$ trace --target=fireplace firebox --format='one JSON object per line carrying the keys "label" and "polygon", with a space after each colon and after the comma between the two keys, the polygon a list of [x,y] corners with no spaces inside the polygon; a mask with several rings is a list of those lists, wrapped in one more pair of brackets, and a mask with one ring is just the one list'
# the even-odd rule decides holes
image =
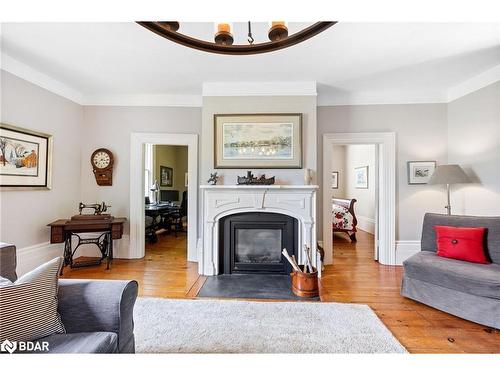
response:
{"label": "fireplace firebox", "polygon": [[219,221],[220,228],[219,251],[219,271],[224,274],[242,273],[265,274],[287,274],[291,272],[291,267],[281,253],[282,249],[286,248],[290,255],[297,254],[298,223],[296,219],[290,216],[276,213],[251,212],[230,215],[223,218]]}

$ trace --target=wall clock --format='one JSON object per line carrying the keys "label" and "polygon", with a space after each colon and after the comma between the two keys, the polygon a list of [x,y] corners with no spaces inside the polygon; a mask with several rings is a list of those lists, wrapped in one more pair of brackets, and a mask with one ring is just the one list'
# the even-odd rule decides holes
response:
{"label": "wall clock", "polygon": [[103,148],[99,148],[92,153],[91,158],[91,163],[96,181],[99,186],[112,186],[112,178],[113,164],[114,160],[113,155],[108,149]]}

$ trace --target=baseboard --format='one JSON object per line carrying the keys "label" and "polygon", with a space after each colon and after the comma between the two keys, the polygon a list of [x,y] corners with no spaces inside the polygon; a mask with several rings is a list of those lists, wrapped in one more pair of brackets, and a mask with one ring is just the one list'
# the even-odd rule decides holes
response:
{"label": "baseboard", "polygon": [[421,241],[408,241],[402,240],[400,241],[396,241],[396,265],[400,265],[408,258],[417,253],[421,250]]}
{"label": "baseboard", "polygon": [[355,226],[361,230],[362,230],[371,234],[375,234],[375,220],[371,218],[363,216],[356,216],[357,220],[357,225]]}
{"label": "baseboard", "polygon": [[[123,235],[121,239],[113,241],[113,252],[114,258],[123,259],[130,259],[129,248],[130,250],[130,238],[128,234]],[[75,257],[82,256],[87,256],[91,257],[96,256],[100,256],[100,250],[96,247],[98,246],[91,244],[80,246],[76,253],[75,252]],[[83,238],[90,238],[95,237],[100,233],[83,233],[79,235]],[[74,240],[73,243],[74,246]]]}
{"label": "baseboard", "polygon": [[59,256],[62,256],[63,250],[62,244],[52,244],[49,242],[45,242],[27,247],[16,249],[17,261],[17,266],[16,270],[18,277],[23,275],[46,262],[51,260]]}
{"label": "baseboard", "polygon": [[[17,259],[17,266],[16,271],[19,277],[20,276],[32,270],[42,264],[56,257],[63,255],[64,243],[51,244],[50,242],[45,242],[26,247],[16,249]],[[130,243],[129,235],[123,235],[121,240],[114,240],[114,246],[113,250],[114,258],[130,259],[129,253]],[[95,245],[82,245],[74,256],[98,256],[101,254]]]}

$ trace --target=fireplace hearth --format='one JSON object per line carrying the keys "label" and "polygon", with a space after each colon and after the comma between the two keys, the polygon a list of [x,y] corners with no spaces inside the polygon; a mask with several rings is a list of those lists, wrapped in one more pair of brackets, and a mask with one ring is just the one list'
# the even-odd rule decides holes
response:
{"label": "fireplace hearth", "polygon": [[287,248],[290,255],[297,254],[298,224],[295,218],[283,214],[259,212],[247,212],[226,216],[219,221],[220,230],[219,251],[219,269],[221,274],[287,274],[291,273],[291,267],[281,254],[282,248]]}

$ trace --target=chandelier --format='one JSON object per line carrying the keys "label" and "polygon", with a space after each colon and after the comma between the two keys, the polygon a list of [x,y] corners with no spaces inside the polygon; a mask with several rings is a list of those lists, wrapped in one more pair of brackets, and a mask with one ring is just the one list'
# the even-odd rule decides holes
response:
{"label": "chandelier", "polygon": [[274,51],[292,46],[308,39],[322,32],[337,23],[336,21],[328,22],[317,22],[290,35],[285,21],[272,21],[267,34],[269,41],[258,43],[254,43],[254,38],[252,32],[252,23],[248,21],[247,44],[233,44],[234,40],[231,28],[232,28],[232,23],[216,23],[216,27],[213,42],[195,38],[179,32],[180,24],[174,21],[139,21],[138,24],[159,35],[165,38],[182,45],[207,52],[222,54],[239,55],[259,54]]}

